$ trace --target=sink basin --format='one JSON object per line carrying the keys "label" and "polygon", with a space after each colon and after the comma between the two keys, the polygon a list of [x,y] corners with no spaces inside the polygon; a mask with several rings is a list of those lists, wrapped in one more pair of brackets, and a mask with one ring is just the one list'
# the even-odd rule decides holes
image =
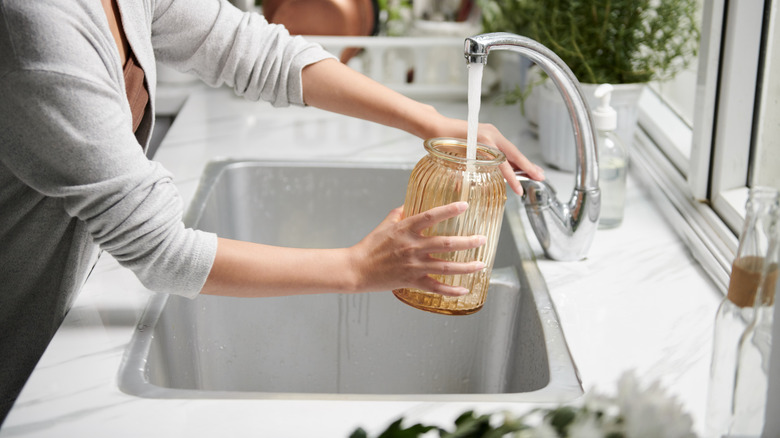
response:
{"label": "sink basin", "polygon": [[[583,394],[580,381],[544,282],[536,266],[520,220],[521,206],[516,196],[509,197],[486,305],[477,313],[466,316],[437,315],[412,308],[397,300],[390,291],[364,294],[329,294],[294,297],[241,299],[203,295],[193,300],[160,294],[153,297],[139,323],[124,358],[119,377],[121,390],[133,395],[157,398],[218,398],[471,401],[566,402]],[[185,220],[189,225],[227,237],[275,245],[309,247],[337,247],[353,245],[375,227],[392,208],[402,204],[411,167],[357,164],[241,161],[221,161],[208,164]]]}

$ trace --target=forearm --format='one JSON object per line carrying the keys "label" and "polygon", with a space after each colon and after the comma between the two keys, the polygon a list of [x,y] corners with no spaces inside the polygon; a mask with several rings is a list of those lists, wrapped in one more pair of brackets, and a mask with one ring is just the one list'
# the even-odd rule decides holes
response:
{"label": "forearm", "polygon": [[[435,137],[446,137],[467,138],[467,121],[442,116],[434,107],[418,102],[392,90],[357,72],[335,60],[330,59],[311,64],[302,70],[303,99],[308,105],[398,128],[424,139]],[[512,167],[525,170],[532,179],[544,180],[543,170],[531,162],[506,138],[493,125],[484,123],[479,125],[478,139],[480,143],[500,149],[507,156],[507,162],[501,165],[501,170],[510,186],[516,193],[521,194],[522,189],[513,172]]]}
{"label": "forearm", "polygon": [[401,208],[395,209],[367,236],[354,246],[341,249],[299,249],[269,246],[219,238],[215,260],[201,293],[217,295],[248,297],[263,297],[336,292],[347,293],[391,290],[400,287],[414,287],[447,295],[461,295],[468,292],[466,288],[444,284],[434,279],[428,274],[452,275],[473,273],[484,268],[483,262],[457,262],[440,260],[430,255],[436,253],[465,250],[484,245],[484,236],[422,236],[422,230],[460,214],[467,208],[466,203],[453,203],[401,220]]}
{"label": "forearm", "polygon": [[325,60],[308,66],[302,71],[303,97],[306,104],[326,110],[371,121],[400,129],[422,138],[426,138],[438,135],[432,128],[449,122],[447,118],[440,115],[432,106],[415,101],[353,70],[347,66],[335,60]]}
{"label": "forearm", "polygon": [[251,297],[262,297],[356,291],[357,286],[348,249],[305,249],[278,247],[220,238],[213,266],[201,293],[216,295]]}

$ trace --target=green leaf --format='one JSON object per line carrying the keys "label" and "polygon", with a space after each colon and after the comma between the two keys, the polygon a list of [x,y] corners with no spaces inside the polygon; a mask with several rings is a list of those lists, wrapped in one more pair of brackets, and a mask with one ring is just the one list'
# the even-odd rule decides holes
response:
{"label": "green leaf", "polygon": [[437,428],[434,426],[427,426],[420,424],[416,424],[406,428],[400,428],[387,431],[381,434],[378,438],[416,438],[421,436],[431,430],[435,430]]}
{"label": "green leaf", "polygon": [[[403,418],[400,418],[388,426],[377,438],[417,438],[430,431],[437,429],[435,426],[427,426],[420,424],[416,424],[406,428],[402,427]],[[367,433],[362,428],[358,428],[351,434],[349,438],[368,438]]]}
{"label": "green leaf", "polygon": [[566,434],[568,427],[574,420],[576,416],[576,410],[570,407],[565,406],[553,410],[545,416],[550,419],[550,423],[557,432],[559,436],[568,436]]}
{"label": "green leaf", "polygon": [[441,438],[482,438],[493,429],[490,423],[490,415],[475,416],[474,411],[467,411],[458,418],[455,422],[456,427],[454,431],[450,432],[444,432],[441,436]]}
{"label": "green leaf", "polygon": [[527,36],[550,48],[568,65],[581,82],[618,84],[671,78],[690,64],[696,55],[700,33],[697,16],[698,0],[478,0],[483,12],[483,27],[486,32],[502,31]]}
{"label": "green leaf", "polygon": [[365,430],[361,428],[359,428],[352,432],[352,434],[348,437],[351,438],[368,438],[367,434]]}

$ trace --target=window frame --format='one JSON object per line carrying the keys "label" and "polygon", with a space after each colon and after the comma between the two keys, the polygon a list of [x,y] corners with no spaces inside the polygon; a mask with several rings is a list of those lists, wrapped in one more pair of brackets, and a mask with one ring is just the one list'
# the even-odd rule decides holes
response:
{"label": "window frame", "polygon": [[[699,158],[709,152],[704,151],[711,148],[711,170],[699,166],[689,177],[694,195],[699,199],[709,199],[715,209],[733,230],[741,230],[745,212],[744,207],[748,192],[751,150],[754,146],[754,116],[758,103],[763,20],[765,1],[730,1],[726,7],[726,22],[724,26],[716,106],[711,141],[703,141],[704,135],[699,135],[700,142],[694,142],[692,147],[693,157]],[[699,123],[693,129],[706,130],[711,129]],[[702,112],[708,112],[710,108],[704,107]]]}
{"label": "window frame", "polygon": [[692,253],[722,292],[726,291],[744,217],[744,207],[749,188],[751,156],[760,128],[757,118],[761,101],[761,55],[765,49],[765,12],[777,6],[778,0],[737,1],[705,0],[702,6],[702,29],[696,82],[693,127],[689,125],[665,103],[659,94],[649,87],[642,95],[639,105],[639,128],[632,153],[640,178],[659,190],[652,190],[653,197],[688,245]]}

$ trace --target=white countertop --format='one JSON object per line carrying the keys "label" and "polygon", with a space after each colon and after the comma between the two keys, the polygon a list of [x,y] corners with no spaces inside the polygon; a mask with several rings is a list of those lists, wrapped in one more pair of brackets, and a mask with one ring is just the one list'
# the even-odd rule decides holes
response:
{"label": "white countertop", "polygon": [[[0,437],[103,436],[119,437],[132,436],[200,437],[213,436],[282,437],[346,437],[358,426],[375,433],[403,414],[411,421],[441,422],[447,426],[460,413],[473,407],[482,412],[525,411],[530,406],[478,403],[372,402],[271,400],[176,400],[144,399],[122,393],[117,386],[117,372],[136,325],[152,293],[145,289],[132,274],[105,253],[41,360],[0,432]],[[587,260],[576,262],[554,262],[545,259],[529,228],[527,233],[538,257],[538,265],[547,282],[569,346],[586,389],[613,392],[619,375],[633,369],[645,383],[658,380],[679,398],[696,422],[696,431],[702,430],[713,320],[721,295],[650,200],[647,189],[629,174],[626,217],[620,228],[598,231]],[[198,89],[185,103],[156,156],[174,175],[186,204],[192,198],[205,162],[218,157],[306,160],[367,161],[414,163],[423,155],[422,141],[402,132],[310,108],[273,108],[267,104],[242,101],[225,89]],[[541,164],[534,137],[528,134],[516,108],[483,105],[480,121],[493,123],[531,158]],[[546,172],[561,196],[568,196],[574,176],[550,170]],[[441,113],[466,118],[465,102],[435,103]]]}

